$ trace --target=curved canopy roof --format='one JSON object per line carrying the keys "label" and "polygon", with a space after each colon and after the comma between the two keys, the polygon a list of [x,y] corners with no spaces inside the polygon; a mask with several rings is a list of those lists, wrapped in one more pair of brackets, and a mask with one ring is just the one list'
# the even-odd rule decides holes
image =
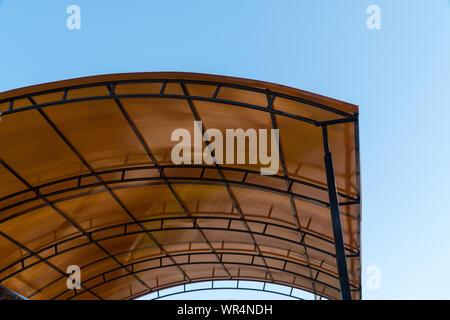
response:
{"label": "curved canopy roof", "polygon": [[[49,83],[0,93],[0,253],[0,284],[30,299],[130,299],[159,289],[197,281],[224,279],[260,280],[302,289],[330,299],[339,299],[341,295],[324,159],[324,132],[326,132],[333,159],[349,282],[353,299],[360,299],[360,212],[358,110],[356,106],[307,92],[261,81],[192,73],[138,73],[96,76]],[[260,175],[261,164],[173,164],[170,151],[178,143],[171,140],[171,133],[178,128],[188,129],[194,136],[194,120],[201,120],[204,129],[215,128],[224,133],[230,128],[279,129],[280,165],[277,175]],[[81,267],[81,289],[68,291],[66,269],[70,264]]]}

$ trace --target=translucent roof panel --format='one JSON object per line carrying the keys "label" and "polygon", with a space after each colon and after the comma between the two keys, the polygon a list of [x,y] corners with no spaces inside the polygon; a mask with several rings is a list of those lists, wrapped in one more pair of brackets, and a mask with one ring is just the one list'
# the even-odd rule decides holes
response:
{"label": "translucent roof panel", "polygon": [[[163,289],[204,281],[238,280],[261,281],[308,291],[314,295],[329,299],[341,299],[339,274],[324,156],[324,127],[333,159],[338,202],[351,295],[353,299],[361,299],[361,257],[360,236],[361,204],[358,127],[358,106],[300,90],[266,82],[213,75],[169,72],[102,75],[43,84],[0,93],[1,118],[0,129],[0,284],[29,299],[130,299]],[[262,175],[261,170],[268,166],[259,158],[250,162],[252,154],[250,138],[242,145],[234,145],[234,157],[243,152],[245,161],[220,161],[220,153],[208,164],[201,157],[210,144],[200,138],[210,128],[222,134],[226,145],[227,130],[268,130],[278,130],[279,143],[275,146],[279,152],[279,166],[272,175]],[[189,147],[193,159],[200,158],[200,162],[175,163],[170,155],[178,142],[170,138],[176,129],[186,129],[193,142],[200,131],[199,148]],[[67,267],[77,264],[81,271],[81,287],[75,290],[67,289]]]}

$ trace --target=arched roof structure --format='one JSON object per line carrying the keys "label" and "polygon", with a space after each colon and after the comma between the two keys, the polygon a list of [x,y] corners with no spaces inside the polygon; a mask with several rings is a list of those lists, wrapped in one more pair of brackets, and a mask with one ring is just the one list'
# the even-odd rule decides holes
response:
{"label": "arched roof structure", "polygon": [[[300,90],[265,82],[213,75],[165,72],[105,75],[74,79],[33,86],[0,93],[0,253],[0,285],[31,299],[129,299],[165,288],[198,281],[227,279],[264,281],[298,288],[329,299],[361,298],[360,206],[361,202],[358,125],[358,108],[353,105]],[[260,175],[261,164],[174,164],[171,160],[171,151],[176,142],[171,141],[171,132],[180,127],[192,131],[195,120],[203,122],[202,130],[216,128],[223,132],[230,128],[279,129],[280,170],[274,175]],[[78,265],[81,269],[81,289],[69,290],[66,285],[68,265]]]}

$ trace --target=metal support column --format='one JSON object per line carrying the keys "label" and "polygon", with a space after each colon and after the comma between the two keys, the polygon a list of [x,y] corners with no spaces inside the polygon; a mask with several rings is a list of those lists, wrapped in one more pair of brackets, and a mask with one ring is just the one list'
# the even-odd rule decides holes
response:
{"label": "metal support column", "polygon": [[339,208],[339,204],[335,178],[335,174],[332,155],[329,148],[327,126],[322,126],[323,134],[323,139],[325,156],[324,157],[326,172],[328,190],[332,223],[333,230],[337,264],[339,276],[341,296],[342,300],[351,300],[351,294],[349,281],[344,242],[341,222]]}

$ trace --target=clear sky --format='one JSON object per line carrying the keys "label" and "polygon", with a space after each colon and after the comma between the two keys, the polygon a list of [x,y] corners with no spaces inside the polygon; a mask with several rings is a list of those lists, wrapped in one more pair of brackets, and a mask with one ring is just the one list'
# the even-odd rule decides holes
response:
{"label": "clear sky", "polygon": [[[450,180],[450,0],[290,0],[269,1],[243,0],[214,1],[210,0],[145,1],[131,0],[45,0],[0,0],[0,91],[51,81],[107,73],[157,71],[181,71],[210,73],[264,80],[303,89],[360,105],[360,123],[363,203],[362,238],[363,262],[363,298],[368,299],[449,298],[450,236],[449,184]],[[68,30],[66,7],[76,3],[81,9],[81,30]],[[381,10],[381,30],[368,30],[366,8],[377,4]],[[369,290],[366,285],[368,265],[377,265],[381,271],[381,289]]]}

